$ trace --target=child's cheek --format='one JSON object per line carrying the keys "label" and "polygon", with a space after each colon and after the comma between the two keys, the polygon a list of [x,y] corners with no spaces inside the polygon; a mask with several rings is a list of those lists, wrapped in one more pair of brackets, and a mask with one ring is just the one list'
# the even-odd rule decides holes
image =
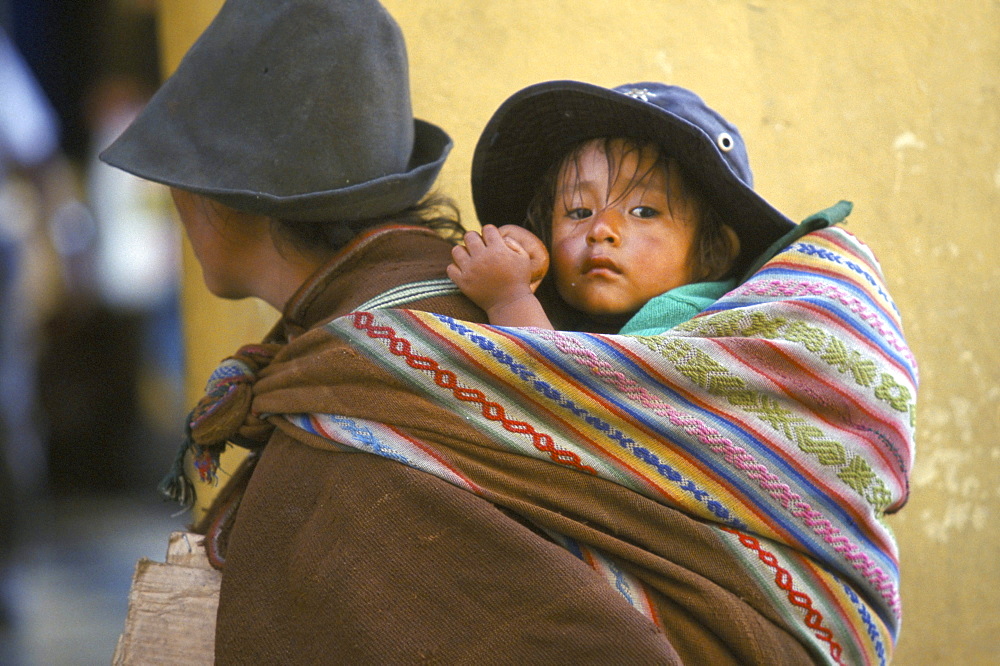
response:
{"label": "child's cheek", "polygon": [[576,253],[572,250],[571,243],[558,239],[553,239],[553,244],[550,258],[551,264],[551,271],[558,284],[563,283],[566,279],[570,279],[575,272],[575,267],[577,263]]}

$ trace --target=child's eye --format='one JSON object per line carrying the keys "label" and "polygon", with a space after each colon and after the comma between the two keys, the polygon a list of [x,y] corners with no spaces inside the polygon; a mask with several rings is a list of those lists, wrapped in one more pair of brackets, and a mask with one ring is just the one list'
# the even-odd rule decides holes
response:
{"label": "child's eye", "polygon": [[633,215],[640,218],[650,218],[659,215],[657,210],[647,206],[636,206],[629,212]]}
{"label": "child's eye", "polygon": [[588,218],[592,215],[592,211],[587,208],[581,207],[573,209],[567,211],[566,216],[574,220],[580,220]]}

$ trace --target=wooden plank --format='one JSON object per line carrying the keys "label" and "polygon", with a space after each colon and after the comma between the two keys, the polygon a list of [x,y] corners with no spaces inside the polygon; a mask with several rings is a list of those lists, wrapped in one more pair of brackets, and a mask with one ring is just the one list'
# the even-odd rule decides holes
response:
{"label": "wooden plank", "polygon": [[168,561],[162,563],[143,558],[137,563],[129,598],[129,606],[124,631],[119,639],[113,660],[113,666],[152,665],[185,665],[212,664],[214,660],[214,637],[221,573],[209,566],[201,544],[201,536],[187,533],[173,533],[168,544]]}
{"label": "wooden plank", "polygon": [[167,563],[206,569],[212,569],[203,546],[204,536],[188,532],[174,532],[169,536],[166,560]]}

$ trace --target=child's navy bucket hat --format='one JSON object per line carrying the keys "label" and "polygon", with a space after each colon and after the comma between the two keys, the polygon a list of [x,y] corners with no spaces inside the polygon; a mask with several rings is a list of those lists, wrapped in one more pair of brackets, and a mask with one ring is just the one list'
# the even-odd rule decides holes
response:
{"label": "child's navy bucket hat", "polygon": [[744,142],[737,128],[707,106],[699,96],[684,88],[649,82],[624,85],[611,89],[576,81],[553,81],[533,85],[514,94],[491,117],[476,146],[472,168],[472,194],[480,224],[524,224],[526,211],[545,172],[575,144],[597,137],[624,137],[659,144],[668,155],[677,159],[694,184],[741,239],[741,250],[737,265],[741,270],[796,225],[753,190],[753,179]]}

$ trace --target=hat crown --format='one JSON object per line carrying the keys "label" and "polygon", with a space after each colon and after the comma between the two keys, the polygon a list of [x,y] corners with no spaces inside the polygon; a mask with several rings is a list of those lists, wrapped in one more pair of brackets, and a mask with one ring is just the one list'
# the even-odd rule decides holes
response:
{"label": "hat crown", "polygon": [[740,180],[749,187],[753,188],[753,177],[744,141],[738,129],[717,112],[711,108],[695,93],[685,88],[654,82],[641,82],[618,86],[611,90],[655,106],[683,120],[700,130],[716,148],[719,156]]}
{"label": "hat crown", "polygon": [[[390,191],[419,187],[383,181],[405,178],[409,172],[436,160],[438,169],[451,142],[443,132],[413,119],[410,99],[408,65],[403,35],[396,23],[377,0],[228,0],[139,117],[101,159],[145,178],[210,196],[236,208],[294,219],[377,216],[398,211],[414,202],[412,192],[399,196]],[[352,211],[333,210],[332,193],[351,191]],[[378,182],[383,201],[367,205],[363,198],[374,198],[374,191],[359,191]],[[428,189],[435,173],[422,173],[419,197]],[[319,211],[316,200],[321,193],[326,202]]]}

